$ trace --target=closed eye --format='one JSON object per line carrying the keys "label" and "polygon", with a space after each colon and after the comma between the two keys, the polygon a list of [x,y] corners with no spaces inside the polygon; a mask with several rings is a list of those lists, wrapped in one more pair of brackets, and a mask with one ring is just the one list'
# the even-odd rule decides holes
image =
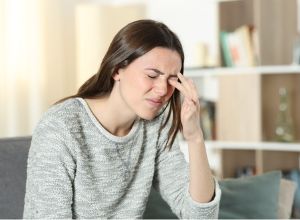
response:
{"label": "closed eye", "polygon": [[148,74],[147,76],[152,79],[157,78],[159,76],[157,75],[150,75]]}
{"label": "closed eye", "polygon": [[160,74],[154,71],[148,71],[150,72],[146,73],[147,76],[152,79],[157,78]]}

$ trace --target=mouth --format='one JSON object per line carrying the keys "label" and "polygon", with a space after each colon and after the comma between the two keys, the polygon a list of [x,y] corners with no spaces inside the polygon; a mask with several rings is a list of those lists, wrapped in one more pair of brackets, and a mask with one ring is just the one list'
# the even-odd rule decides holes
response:
{"label": "mouth", "polygon": [[151,106],[157,108],[161,107],[163,105],[163,101],[159,99],[146,99],[146,100],[150,105]]}

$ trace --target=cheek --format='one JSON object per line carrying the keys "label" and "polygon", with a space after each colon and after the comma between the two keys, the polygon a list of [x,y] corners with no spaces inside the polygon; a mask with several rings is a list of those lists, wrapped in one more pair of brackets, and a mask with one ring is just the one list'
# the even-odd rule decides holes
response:
{"label": "cheek", "polygon": [[138,95],[139,93],[140,95],[141,91],[146,92],[152,88],[153,86],[151,82],[145,78],[143,77],[136,77],[131,79],[129,85],[130,83],[130,87],[134,88],[136,91]]}
{"label": "cheek", "polygon": [[154,88],[154,84],[153,81],[148,78],[144,77],[141,77],[139,80],[139,85],[141,90],[140,91],[148,92],[152,90]]}

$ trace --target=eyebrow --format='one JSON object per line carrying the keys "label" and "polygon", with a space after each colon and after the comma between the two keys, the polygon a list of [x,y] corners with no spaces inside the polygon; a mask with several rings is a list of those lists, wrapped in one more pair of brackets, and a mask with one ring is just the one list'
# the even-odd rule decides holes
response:
{"label": "eyebrow", "polygon": [[[146,70],[151,70],[161,75],[165,75],[166,74],[157,69],[153,68],[146,68]],[[170,74],[170,77],[177,77],[177,74]]]}

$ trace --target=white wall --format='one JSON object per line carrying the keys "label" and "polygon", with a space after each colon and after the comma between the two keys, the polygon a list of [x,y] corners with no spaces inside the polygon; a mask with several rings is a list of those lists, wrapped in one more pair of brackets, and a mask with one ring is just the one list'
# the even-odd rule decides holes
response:
{"label": "white wall", "polygon": [[186,61],[185,63],[186,67],[199,66],[199,44],[204,43],[209,45],[209,61],[211,65],[218,63],[218,41],[217,28],[218,24],[217,9],[217,5],[215,0],[208,0],[204,1],[198,0],[144,0],[147,7],[147,17],[161,21],[168,25],[179,37],[183,45],[186,57]]}
{"label": "white wall", "polygon": [[[190,67],[199,66],[201,63],[201,49],[203,45],[207,45],[207,51],[208,57],[206,61],[206,65],[212,65],[210,66],[218,65],[219,61],[218,40],[218,35],[217,30],[218,24],[217,5],[216,0],[208,0],[204,1],[198,0],[126,0],[95,0],[93,1],[87,0],[83,2],[100,4],[123,7],[127,4],[129,5],[136,4],[145,4],[146,18],[154,19],[165,23],[178,35],[183,45],[186,57],[186,61],[185,63],[186,67]],[[104,18],[108,20],[115,19],[115,14],[110,15],[106,13]]]}

